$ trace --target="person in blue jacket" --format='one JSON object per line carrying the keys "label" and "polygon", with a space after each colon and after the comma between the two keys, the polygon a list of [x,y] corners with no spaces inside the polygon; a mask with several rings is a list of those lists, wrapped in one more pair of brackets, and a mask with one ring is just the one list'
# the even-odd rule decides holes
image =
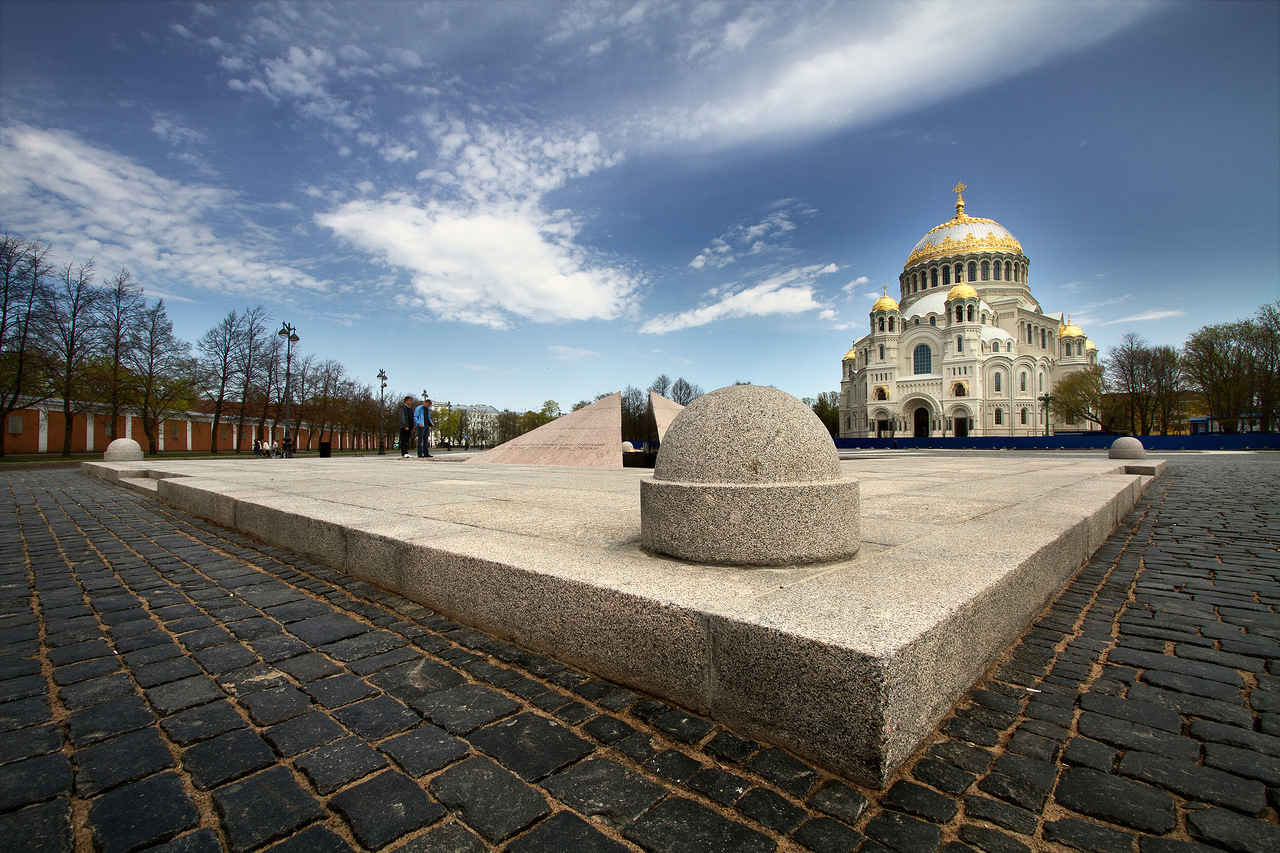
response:
{"label": "person in blue jacket", "polygon": [[430,447],[430,428],[434,426],[434,422],[431,416],[431,401],[428,397],[414,409],[414,420],[418,433],[418,458],[431,458]]}

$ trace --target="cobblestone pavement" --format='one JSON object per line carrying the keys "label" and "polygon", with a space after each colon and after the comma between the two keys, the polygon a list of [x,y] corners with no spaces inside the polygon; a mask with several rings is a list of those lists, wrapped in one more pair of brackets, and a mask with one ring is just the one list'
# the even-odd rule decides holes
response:
{"label": "cobblestone pavement", "polygon": [[472,630],[303,559],[171,511],[146,498],[73,472],[0,473],[0,739],[0,839],[20,849],[128,849],[326,851],[395,845],[407,851],[840,850],[967,851],[1075,850],[1157,853],[1280,850],[1280,551],[1280,457],[1273,455],[1177,456],[1171,470],[883,792],[866,791],[706,720]]}

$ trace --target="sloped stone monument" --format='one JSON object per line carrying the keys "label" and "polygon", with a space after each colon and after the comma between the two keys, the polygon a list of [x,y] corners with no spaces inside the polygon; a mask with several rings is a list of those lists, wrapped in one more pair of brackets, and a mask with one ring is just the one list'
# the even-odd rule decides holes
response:
{"label": "sloped stone monument", "polygon": [[641,482],[642,545],[651,550],[693,562],[741,565],[787,565],[841,559],[855,555],[859,547],[859,494],[856,480],[842,476],[838,455],[829,433],[809,407],[788,394],[770,387],[742,385],[725,387],[697,399],[675,417],[660,448],[653,477]]}
{"label": "sloped stone monument", "polygon": [[619,468],[623,467],[620,439],[622,431],[621,408],[621,393],[615,393],[471,458],[471,462],[511,464]]}
{"label": "sloped stone monument", "polygon": [[650,391],[649,398],[649,409],[653,417],[657,441],[661,442],[664,438],[668,429],[673,421],[685,407],[655,392]]}

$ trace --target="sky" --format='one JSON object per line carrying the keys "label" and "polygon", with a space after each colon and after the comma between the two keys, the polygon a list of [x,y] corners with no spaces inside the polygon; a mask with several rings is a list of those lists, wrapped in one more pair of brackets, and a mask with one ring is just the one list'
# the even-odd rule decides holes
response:
{"label": "sky", "polygon": [[150,298],[164,298],[179,335],[193,341],[229,311],[259,305],[297,328],[302,352],[340,360],[365,383],[384,367],[391,392],[427,392],[435,399],[521,409],[576,402],[666,373],[711,389],[744,379],[804,397],[839,388],[841,356],[867,329],[870,303],[896,280],[919,236],[953,214],[952,185],[963,180],[968,214],[999,220],[1030,256],[1030,288],[1046,311],[1069,313],[1104,352],[1131,331],[1156,344],[1181,344],[1199,326],[1243,318],[1280,296],[1280,7],[1272,2],[900,2],[593,0],[482,3],[330,2],[197,3],[0,0],[0,230],[46,241],[61,261],[92,259],[103,278],[125,266]]}

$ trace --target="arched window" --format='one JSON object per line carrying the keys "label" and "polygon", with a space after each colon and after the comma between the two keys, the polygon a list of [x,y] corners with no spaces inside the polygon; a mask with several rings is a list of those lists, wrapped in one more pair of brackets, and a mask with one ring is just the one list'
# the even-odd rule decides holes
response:
{"label": "arched window", "polygon": [[972,304],[967,307],[967,320],[972,323],[974,319],[974,308]]}
{"label": "arched window", "polygon": [[[1023,371],[1020,375],[1020,391],[1025,392],[1027,389],[1027,374]],[[1025,423],[1025,416],[1024,421]]]}
{"label": "arched window", "polygon": [[1020,421],[1022,425],[1027,425],[1027,409],[1023,407],[1020,411]]}
{"label": "arched window", "polygon": [[1033,327],[1028,323],[1026,327],[1027,337],[1027,343],[1032,345],[1033,341]]}
{"label": "arched window", "polygon": [[1004,264],[1005,272],[1005,279],[1010,280],[1011,278],[1012,266],[1011,262],[1006,261]]}
{"label": "arched window", "polygon": [[972,261],[968,263],[967,275],[970,282],[977,280],[977,263]]}
{"label": "arched window", "polygon": [[882,317],[878,318],[878,324],[880,333],[885,331],[885,319],[882,315]]}
{"label": "arched window", "polygon": [[930,324],[931,326],[935,326],[936,328],[936,315],[931,315],[929,318]]}
{"label": "arched window", "polygon": [[994,422],[997,426],[1002,424],[1002,410],[998,408],[994,412]]}
{"label": "arched window", "polygon": [[954,283],[961,283],[963,280],[963,264],[957,263],[954,270]]}
{"label": "arched window", "polygon": [[883,361],[885,356],[884,353],[884,346],[882,343],[879,347],[879,360]]}
{"label": "arched window", "polygon": [[943,286],[949,286],[951,283],[951,269],[950,265],[942,267],[942,282]]}
{"label": "arched window", "polygon": [[958,353],[963,352],[963,336],[957,336],[956,341],[956,352]]}
{"label": "arched window", "polygon": [[1042,371],[1038,377],[1038,387],[1039,391],[1044,391],[1044,375]]}
{"label": "arched window", "polygon": [[953,385],[953,396],[960,397],[966,396],[967,390],[963,383],[958,382]]}
{"label": "arched window", "polygon": [[963,306],[957,305],[955,308],[955,319],[957,323],[963,321]]}
{"label": "arched window", "polygon": [[888,330],[893,333],[894,330],[894,319],[892,316],[888,318]]}
{"label": "arched window", "polygon": [[1002,266],[1001,262],[997,261],[993,265],[993,278],[996,280],[1001,280],[1001,270]]}
{"label": "arched window", "polygon": [[913,369],[915,374],[927,374],[931,373],[931,348],[926,344],[921,344],[916,346],[913,352]]}
{"label": "arched window", "polygon": [[986,313],[984,311],[981,316],[981,321],[984,326],[985,324],[986,326],[988,317]]}
{"label": "arched window", "polygon": [[996,392],[1000,392],[1002,389],[1002,374],[998,372],[993,375],[993,387]]}
{"label": "arched window", "polygon": [[885,388],[881,387],[876,387],[874,394],[874,399],[881,401],[889,399]]}
{"label": "arched window", "polygon": [[981,277],[984,282],[990,278],[990,262],[984,259],[981,264]]}
{"label": "arched window", "polygon": [[913,272],[911,279],[911,286],[913,292],[918,290],[918,274]]}
{"label": "arched window", "polygon": [[930,270],[931,287],[937,287],[939,283],[939,272],[937,267],[935,267]]}
{"label": "arched window", "polygon": [[1047,329],[1041,327],[1040,334],[1040,347],[1043,349],[1047,347]]}

